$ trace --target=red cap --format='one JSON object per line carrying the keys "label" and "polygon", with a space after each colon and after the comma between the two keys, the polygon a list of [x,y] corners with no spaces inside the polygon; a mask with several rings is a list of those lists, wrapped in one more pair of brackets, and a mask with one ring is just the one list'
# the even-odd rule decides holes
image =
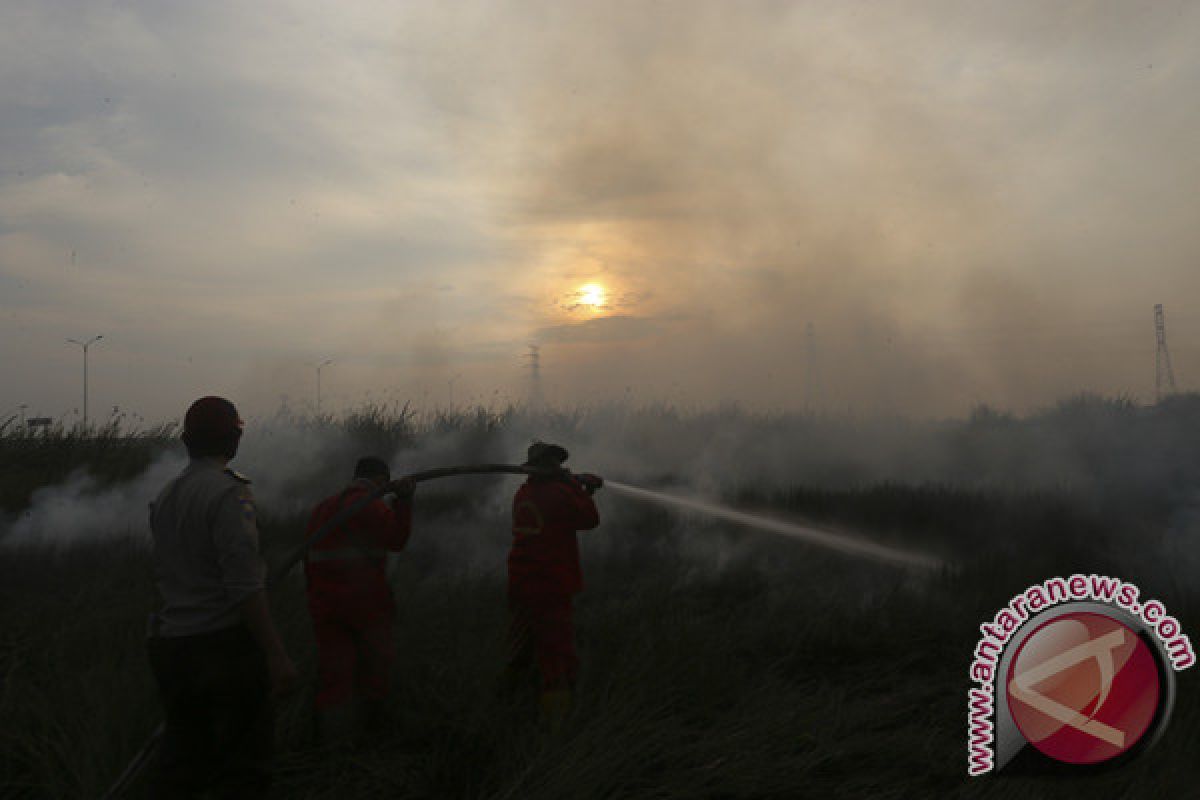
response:
{"label": "red cap", "polygon": [[195,401],[188,410],[184,419],[184,435],[194,439],[209,440],[221,439],[241,434],[244,424],[235,406],[225,398],[213,396],[206,396]]}

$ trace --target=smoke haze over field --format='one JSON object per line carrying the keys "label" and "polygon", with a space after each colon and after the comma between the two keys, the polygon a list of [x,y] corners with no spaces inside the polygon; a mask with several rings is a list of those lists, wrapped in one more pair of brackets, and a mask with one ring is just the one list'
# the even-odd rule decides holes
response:
{"label": "smoke haze over field", "polygon": [[1185,386],[1200,372],[1200,313],[1191,308],[1200,288],[1200,160],[1194,144],[1200,121],[1200,6],[1185,1],[968,4],[956,2],[391,3],[19,4],[0,1],[6,22],[0,34],[0,420],[25,403],[31,414],[66,415],[79,405],[79,351],[63,339],[105,334],[92,353],[92,416],[119,405],[154,419],[176,417],[199,394],[225,393],[251,413],[312,405],[315,362],[335,359],[323,373],[326,409],[372,400],[501,402],[526,397],[525,345],[540,343],[546,395],[561,405],[618,399],[709,406],[730,400],[758,408],[817,407],[874,414],[957,415],[978,401],[1026,410],[1082,390],[1150,398],[1154,376],[1153,303],[1165,302],[1176,372]]}
{"label": "smoke haze over field", "polygon": [[[481,413],[398,421],[278,419],[251,424],[233,466],[251,477],[261,513],[275,520],[303,518],[318,500],[345,485],[357,457],[374,453],[389,459],[395,475],[451,465],[522,462],[526,446],[535,438],[561,442],[571,450],[570,466],[581,471],[595,471],[611,479],[712,501],[735,500],[747,489],[761,498],[797,492],[858,490],[879,485],[935,486],[1005,495],[1038,492],[1072,498],[1101,514],[1118,511],[1170,532],[1177,558],[1200,559],[1200,493],[1200,395],[1187,395],[1147,410],[1125,402],[1083,397],[1023,420],[982,410],[963,423],[800,416],[760,416],[729,409],[686,416],[662,407],[631,411],[619,405],[572,414],[510,412],[499,417]],[[17,514],[8,530],[0,524],[0,537],[7,544],[26,542],[65,543],[96,537],[146,535],[146,505],[183,465],[182,446],[173,441],[137,479],[103,487],[81,470],[60,484],[38,488],[28,508],[8,508]],[[479,550],[486,555],[504,544],[514,479],[458,478],[422,485],[420,506],[438,518],[437,546],[472,554],[477,536],[492,536]],[[600,496],[607,525],[616,533],[636,505],[607,493]]]}

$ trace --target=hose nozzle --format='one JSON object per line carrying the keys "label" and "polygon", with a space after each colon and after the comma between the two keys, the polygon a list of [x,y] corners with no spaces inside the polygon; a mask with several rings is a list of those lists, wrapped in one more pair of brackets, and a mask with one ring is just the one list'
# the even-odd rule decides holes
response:
{"label": "hose nozzle", "polygon": [[574,475],[575,479],[591,494],[603,487],[604,482],[602,477],[591,473],[580,473]]}

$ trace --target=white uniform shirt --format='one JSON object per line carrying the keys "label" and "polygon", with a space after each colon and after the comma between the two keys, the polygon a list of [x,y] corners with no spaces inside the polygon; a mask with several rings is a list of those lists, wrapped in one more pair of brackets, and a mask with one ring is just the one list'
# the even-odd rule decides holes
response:
{"label": "white uniform shirt", "polygon": [[192,460],[180,475],[168,483],[150,507],[150,526],[154,542],[153,553],[155,580],[163,603],[152,624],[155,634],[167,637],[195,635],[232,627],[240,622],[240,603],[264,586],[265,566],[259,552],[254,506],[248,480],[210,458]]}

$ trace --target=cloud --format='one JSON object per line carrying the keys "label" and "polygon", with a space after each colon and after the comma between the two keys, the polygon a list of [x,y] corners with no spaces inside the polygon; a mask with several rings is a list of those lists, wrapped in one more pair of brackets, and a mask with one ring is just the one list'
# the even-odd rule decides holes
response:
{"label": "cloud", "polygon": [[663,327],[659,321],[642,317],[615,315],[615,316],[595,318],[581,322],[545,327],[536,331],[534,337],[537,342],[566,344],[571,343],[589,343],[626,342],[653,338],[662,333]]}
{"label": "cloud", "polygon": [[[327,5],[303,0],[248,4],[222,0],[198,5],[37,3],[12,11],[0,36],[0,353],[9,371],[0,406],[27,402],[50,413],[71,407],[77,379],[62,338],[103,331],[110,347],[94,374],[96,396],[163,416],[185,405],[193,389],[228,384],[269,399],[307,384],[304,362],[337,354],[344,398],[379,389],[421,393],[461,366],[475,385],[523,391],[520,350],[534,336],[552,345],[591,342],[589,395],[621,386],[770,405],[805,396],[807,325],[815,326],[826,396],[840,407],[892,402],[918,414],[960,410],[979,400],[1025,408],[1080,389],[1147,394],[1151,305],[1200,293],[1197,181],[1200,165],[1190,152],[1200,86],[1200,7],[1186,2],[1141,6],[1012,2],[999,10],[944,2],[780,3],[490,2]],[[1200,333],[1200,316],[1182,304],[1167,307],[1179,375],[1200,374],[1200,352],[1182,345]],[[584,322],[572,292],[590,281],[606,286],[609,321]],[[546,356],[563,377],[562,401],[586,382]]]}

